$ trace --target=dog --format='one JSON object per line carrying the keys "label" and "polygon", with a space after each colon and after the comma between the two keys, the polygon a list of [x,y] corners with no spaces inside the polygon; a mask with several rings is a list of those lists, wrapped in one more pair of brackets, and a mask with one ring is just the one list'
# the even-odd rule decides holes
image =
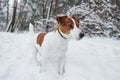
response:
{"label": "dog", "polygon": [[65,72],[65,68],[66,56],[67,49],[68,47],[68,43],[71,39],[78,40],[82,39],[84,36],[84,32],[83,34],[79,27],[79,20],[77,18],[73,17],[69,17],[65,15],[66,16],[58,16],[56,17],[57,23],[58,23],[56,28],[52,32],[46,33],[41,33],[36,36],[36,40],[37,48],[40,53],[41,57],[40,63],[41,63],[42,70],[46,70],[50,68],[50,67],[54,67],[57,72],[57,73],[62,74],[66,73]]}

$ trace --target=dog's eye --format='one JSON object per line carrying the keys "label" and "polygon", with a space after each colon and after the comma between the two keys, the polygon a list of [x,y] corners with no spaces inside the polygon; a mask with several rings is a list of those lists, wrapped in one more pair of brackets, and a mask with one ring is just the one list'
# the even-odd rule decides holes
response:
{"label": "dog's eye", "polygon": [[69,28],[73,29],[73,25],[69,23],[68,26]]}

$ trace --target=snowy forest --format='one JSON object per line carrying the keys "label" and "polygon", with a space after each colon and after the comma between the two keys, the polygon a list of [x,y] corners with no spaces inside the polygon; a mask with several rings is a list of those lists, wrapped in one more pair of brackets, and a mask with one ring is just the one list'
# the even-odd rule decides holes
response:
{"label": "snowy forest", "polygon": [[[0,0],[0,80],[120,80],[120,0]],[[82,33],[86,34],[82,39],[78,40],[74,40],[72,39],[67,42],[68,40],[64,39],[63,40],[64,36],[62,37],[58,28],[58,33],[54,31],[49,34],[49,32],[43,41],[47,39],[49,40],[43,43],[47,45],[44,46],[49,49],[44,49],[43,46],[37,48],[37,39],[38,33],[43,32],[48,32],[52,31],[57,24],[56,17],[59,15],[66,15],[70,17],[75,16],[79,21],[79,27]],[[65,65],[63,70],[65,74],[59,74],[59,70],[57,69],[58,65],[55,66],[55,61],[59,62],[58,58],[61,60],[65,59],[58,55],[66,56],[64,63]],[[51,66],[47,66],[48,70],[42,72],[41,63],[40,63],[44,57],[42,53],[47,51],[48,55],[53,57],[46,57],[45,59],[48,64],[51,63]],[[32,23],[33,27],[31,32],[29,28]],[[65,54],[59,51],[68,51]],[[68,44],[68,48],[66,49],[66,44]],[[60,44],[62,46],[56,46]],[[54,36],[59,34],[59,36]],[[34,29],[34,33],[32,33],[33,31]]]}
{"label": "snowy forest", "polygon": [[36,32],[40,31],[44,31],[48,32],[52,30],[56,23],[56,16],[60,14],[65,14],[71,16],[76,16],[80,21],[80,26],[82,30],[86,35],[90,37],[95,36],[99,36],[120,39],[120,0],[0,0],[0,31],[5,32],[14,32],[18,33],[21,32],[28,31],[30,21],[33,25],[34,23],[34,29]]}

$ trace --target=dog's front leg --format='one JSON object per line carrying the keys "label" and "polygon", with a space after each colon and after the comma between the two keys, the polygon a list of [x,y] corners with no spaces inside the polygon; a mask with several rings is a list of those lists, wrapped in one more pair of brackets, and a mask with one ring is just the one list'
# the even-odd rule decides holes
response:
{"label": "dog's front leg", "polygon": [[63,74],[65,73],[65,58],[61,58],[58,64],[58,73],[62,75]]}

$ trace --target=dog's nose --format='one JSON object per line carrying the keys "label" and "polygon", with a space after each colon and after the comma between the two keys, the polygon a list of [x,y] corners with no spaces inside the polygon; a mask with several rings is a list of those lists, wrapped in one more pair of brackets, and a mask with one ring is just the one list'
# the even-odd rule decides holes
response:
{"label": "dog's nose", "polygon": [[81,38],[85,37],[84,36],[84,33],[80,33],[79,36]]}

